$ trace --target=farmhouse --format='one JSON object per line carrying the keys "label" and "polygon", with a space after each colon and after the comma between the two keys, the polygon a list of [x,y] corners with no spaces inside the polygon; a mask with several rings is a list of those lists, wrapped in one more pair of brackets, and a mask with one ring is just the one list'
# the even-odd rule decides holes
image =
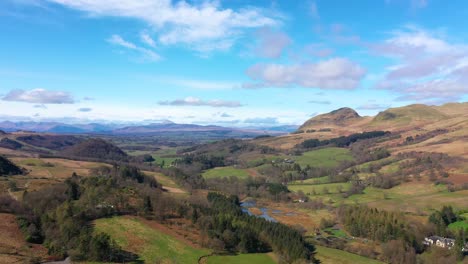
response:
{"label": "farmhouse", "polygon": [[439,247],[451,249],[454,245],[455,243],[455,239],[441,237],[439,236],[429,236],[431,237],[426,237],[423,242],[423,244],[428,246],[435,245]]}

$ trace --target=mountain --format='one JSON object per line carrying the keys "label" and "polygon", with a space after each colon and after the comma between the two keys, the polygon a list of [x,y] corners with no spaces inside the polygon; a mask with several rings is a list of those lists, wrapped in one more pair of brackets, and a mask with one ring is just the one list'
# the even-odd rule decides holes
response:
{"label": "mountain", "polygon": [[2,156],[0,156],[0,176],[11,175],[15,175],[22,174],[23,172],[23,170],[8,159]]}
{"label": "mountain", "polygon": [[318,115],[306,121],[299,129],[302,130],[313,127],[321,126],[326,125],[337,126],[346,125],[347,123],[356,121],[361,119],[361,116],[354,110],[348,107],[344,107],[330,112],[325,114]]}
{"label": "mountain", "polygon": [[112,131],[113,134],[131,134],[163,132],[186,131],[222,131],[231,130],[233,129],[217,126],[208,125],[210,126],[204,126],[192,124],[187,124],[165,123],[153,123],[153,124],[137,126],[130,126],[118,129]]}
{"label": "mountain", "polygon": [[228,137],[254,137],[266,133],[278,135],[290,132],[295,130],[297,126],[256,127],[242,128],[234,128],[211,125],[179,124],[166,120],[157,123],[153,123],[146,125],[100,124],[101,123],[78,124],[69,124],[54,122],[14,122],[8,121],[0,122],[0,128],[10,132],[23,131],[31,131],[43,133],[70,134],[114,134],[121,135],[165,133],[176,132],[207,132],[220,133],[224,134]]}

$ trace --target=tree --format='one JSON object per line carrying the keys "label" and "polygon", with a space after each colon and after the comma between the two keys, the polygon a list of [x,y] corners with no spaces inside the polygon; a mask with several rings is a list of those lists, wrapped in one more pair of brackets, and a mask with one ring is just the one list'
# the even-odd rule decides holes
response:
{"label": "tree", "polygon": [[465,233],[466,231],[462,228],[460,228],[457,233],[456,235],[455,242],[453,249],[458,260],[463,260],[464,256],[464,252],[462,250],[464,247],[466,239],[466,235]]}
{"label": "tree", "polygon": [[146,216],[147,215],[148,215],[153,212],[153,209],[151,199],[149,196],[145,196],[143,203],[143,210]]}

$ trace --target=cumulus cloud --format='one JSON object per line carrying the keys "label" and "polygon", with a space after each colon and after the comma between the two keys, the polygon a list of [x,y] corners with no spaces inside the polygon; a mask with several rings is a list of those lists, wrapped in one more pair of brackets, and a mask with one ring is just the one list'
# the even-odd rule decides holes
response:
{"label": "cumulus cloud", "polygon": [[251,124],[277,124],[278,122],[277,118],[273,117],[255,117],[253,118],[248,118],[244,120],[244,123]]}
{"label": "cumulus cloud", "polygon": [[201,106],[220,107],[241,107],[242,105],[240,102],[236,101],[214,100],[203,100],[199,98],[193,97],[186,97],[188,98],[181,99],[177,99],[173,101],[163,101],[159,102],[159,105],[178,106]]}
{"label": "cumulus cloud", "polygon": [[25,102],[29,103],[42,104],[73,104],[74,100],[70,93],[62,91],[51,91],[40,88],[28,90],[15,89],[17,90],[12,90],[6,95],[1,100],[8,101]]}
{"label": "cumulus cloud", "polygon": [[120,36],[120,35],[115,34],[106,40],[110,43],[131,50],[135,51],[141,54],[145,60],[154,61],[159,61],[161,58],[161,56],[152,50],[141,47],[131,42],[127,41]]}
{"label": "cumulus cloud", "polygon": [[86,107],[82,108],[79,108],[78,111],[81,112],[91,112],[92,110],[92,108]]}
{"label": "cumulus cloud", "polygon": [[256,54],[262,57],[269,58],[279,58],[282,54],[283,50],[293,42],[286,33],[273,31],[271,28],[263,28],[258,31],[256,35],[259,41],[258,45],[255,50]]}
{"label": "cumulus cloud", "polygon": [[150,1],[118,0],[42,0],[54,3],[73,9],[82,11],[94,16],[109,16],[130,18],[139,20],[149,24],[158,35],[158,42],[165,45],[178,44],[186,45],[190,48],[201,51],[206,51],[230,48],[238,37],[242,35],[244,29],[249,29],[275,25],[279,23],[276,19],[265,15],[266,11],[256,7],[247,7],[237,10],[220,7],[220,1],[195,1],[191,2],[185,1],[158,0]]}
{"label": "cumulus cloud", "polygon": [[276,87],[280,87],[299,86],[312,88],[329,89],[353,89],[357,87],[362,79],[366,75],[366,70],[359,65],[345,58],[334,58],[314,63],[306,63],[289,65],[275,64],[257,64],[249,68],[246,73],[255,83],[245,83],[243,88]]}
{"label": "cumulus cloud", "polygon": [[468,66],[468,46],[448,42],[438,35],[413,26],[408,26],[402,30],[392,32],[390,37],[382,43],[374,45],[370,48],[379,55],[390,56],[398,61],[394,65],[390,66],[382,79],[376,84],[376,88],[381,89],[389,90],[399,94],[398,100],[429,102],[446,102],[460,99],[463,95],[468,93],[467,79],[465,74],[463,74]]}

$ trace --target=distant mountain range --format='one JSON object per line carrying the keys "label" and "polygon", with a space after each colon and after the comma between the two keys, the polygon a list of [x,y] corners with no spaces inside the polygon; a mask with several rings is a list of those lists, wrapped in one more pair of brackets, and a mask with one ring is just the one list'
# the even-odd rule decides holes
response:
{"label": "distant mountain range", "polygon": [[0,123],[0,129],[7,132],[26,131],[46,133],[67,134],[146,134],[168,132],[226,132],[237,132],[251,134],[272,134],[276,135],[288,133],[296,130],[299,127],[290,125],[270,127],[259,127],[237,128],[226,127],[211,125],[179,124],[168,121],[160,123],[154,123],[146,125],[103,124],[99,123],[79,124],[67,124],[59,122],[44,122],[22,121],[18,122],[4,121]]}

